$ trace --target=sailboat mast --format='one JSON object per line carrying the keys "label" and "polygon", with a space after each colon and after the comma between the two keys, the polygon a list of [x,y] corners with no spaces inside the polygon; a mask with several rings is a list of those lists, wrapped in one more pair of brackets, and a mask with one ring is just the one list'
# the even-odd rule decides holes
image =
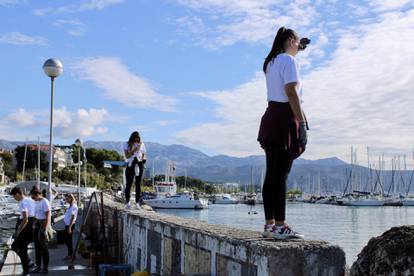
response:
{"label": "sailboat mast", "polygon": [[27,138],[25,144],[24,157],[23,162],[22,177],[22,181],[25,181],[25,168],[26,164],[27,148]]}
{"label": "sailboat mast", "polygon": [[41,173],[40,168],[40,136],[38,136],[38,142],[37,147],[38,151],[37,154],[38,160],[37,160],[38,165],[37,168],[38,166],[37,175],[37,188],[41,189],[40,188],[40,171]]}

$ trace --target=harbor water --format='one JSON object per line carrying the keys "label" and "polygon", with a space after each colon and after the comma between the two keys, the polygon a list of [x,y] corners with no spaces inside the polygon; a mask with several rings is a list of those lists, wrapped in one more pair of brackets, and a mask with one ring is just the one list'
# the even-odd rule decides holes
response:
{"label": "harbor water", "polygon": [[[342,247],[346,254],[347,264],[350,265],[356,260],[358,254],[368,242],[370,238],[381,235],[384,232],[394,226],[398,226],[410,224],[414,225],[414,207],[362,207],[340,206],[319,204],[297,203],[289,203],[287,206],[287,223],[297,231],[303,233],[306,239],[319,240],[324,240]],[[229,226],[252,230],[263,231],[264,218],[263,205],[257,205],[253,207],[244,204],[230,205],[221,205],[211,204],[208,209],[202,210],[184,210],[162,209],[157,210],[157,212],[205,221],[214,224],[223,224]],[[257,214],[251,214],[247,213],[252,210],[257,212]]]}
{"label": "harbor water", "polygon": [[[394,226],[409,225],[414,225],[414,207],[393,207],[389,206],[381,207],[362,207],[327,205],[323,204],[293,203],[288,203],[287,208],[287,223],[292,226],[295,230],[304,234],[306,239],[319,240],[324,240],[342,247],[345,251],[348,265],[351,265],[356,259],[358,254],[368,242],[370,238],[381,235],[385,231]],[[250,206],[242,204],[232,205],[225,205],[211,204],[208,209],[201,210],[177,209],[158,209],[157,212],[205,221],[214,224],[222,224],[227,226],[259,231],[263,231],[264,218],[263,205]],[[0,243],[4,242],[13,234],[11,230],[0,230]],[[0,245],[0,264],[3,256],[3,249]]]}

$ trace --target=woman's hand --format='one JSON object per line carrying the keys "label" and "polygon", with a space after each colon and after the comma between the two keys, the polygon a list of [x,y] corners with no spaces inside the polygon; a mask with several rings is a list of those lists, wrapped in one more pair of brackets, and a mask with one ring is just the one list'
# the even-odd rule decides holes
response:
{"label": "woman's hand", "polygon": [[68,229],[68,233],[69,235],[72,234],[72,230],[70,226]]}
{"label": "woman's hand", "polygon": [[40,240],[42,240],[46,239],[46,234],[47,236],[46,229],[40,229],[39,232],[39,236]]}
{"label": "woman's hand", "polygon": [[299,142],[301,146],[301,147],[305,147],[307,143],[307,127],[306,122],[300,122],[299,129]]}

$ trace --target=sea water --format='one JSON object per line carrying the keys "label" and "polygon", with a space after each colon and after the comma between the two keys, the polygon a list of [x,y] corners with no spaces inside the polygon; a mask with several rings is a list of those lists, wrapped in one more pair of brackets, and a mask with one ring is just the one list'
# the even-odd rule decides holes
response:
{"label": "sea water", "polygon": [[[394,226],[414,224],[414,206],[402,207],[394,207],[390,206],[378,207],[359,207],[301,203],[289,203],[287,206],[286,221],[294,230],[304,234],[306,239],[313,240],[324,240],[342,247],[346,254],[347,265],[351,265],[356,259],[358,254],[368,242],[370,238],[381,235],[384,232]],[[222,224],[233,227],[252,230],[263,231],[264,219],[263,205],[257,205],[253,207],[244,204],[230,205],[214,205],[209,205],[209,209],[201,210],[191,210],[161,209],[156,211],[158,212],[205,221],[214,224]],[[258,214],[248,214],[252,207]]]}

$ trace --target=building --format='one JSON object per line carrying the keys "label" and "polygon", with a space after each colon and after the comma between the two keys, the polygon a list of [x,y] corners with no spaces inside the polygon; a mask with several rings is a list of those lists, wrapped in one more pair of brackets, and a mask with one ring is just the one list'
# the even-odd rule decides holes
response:
{"label": "building", "polygon": [[[61,146],[54,146],[53,149],[54,149],[53,162],[57,164],[57,168],[60,169],[64,168],[67,166],[71,166],[73,163],[71,152],[72,152],[70,148],[65,146],[59,147]],[[40,151],[46,152],[48,155],[49,151],[49,145],[40,145]],[[38,145],[34,145],[32,144],[27,146],[29,149],[37,151],[38,149]]]}

